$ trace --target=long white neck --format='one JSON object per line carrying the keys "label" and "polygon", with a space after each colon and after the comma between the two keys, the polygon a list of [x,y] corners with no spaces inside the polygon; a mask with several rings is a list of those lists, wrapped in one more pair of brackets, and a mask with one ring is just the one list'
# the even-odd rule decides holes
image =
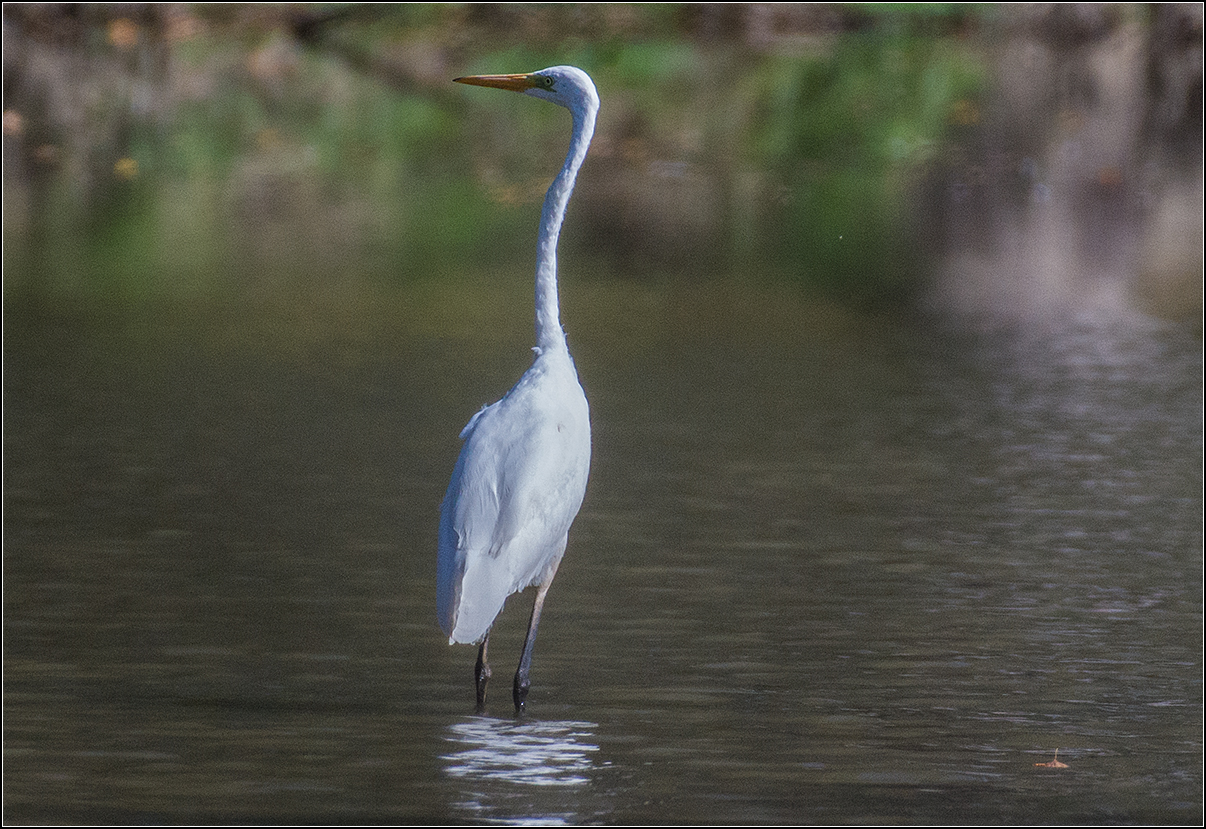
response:
{"label": "long white neck", "polygon": [[594,130],[598,105],[572,109],[573,131],[568,153],[563,167],[547,191],[543,206],[539,232],[535,293],[535,313],[537,346],[540,351],[556,348],[566,349],[565,335],[559,320],[556,253],[559,234],[578,171],[585,159]]}

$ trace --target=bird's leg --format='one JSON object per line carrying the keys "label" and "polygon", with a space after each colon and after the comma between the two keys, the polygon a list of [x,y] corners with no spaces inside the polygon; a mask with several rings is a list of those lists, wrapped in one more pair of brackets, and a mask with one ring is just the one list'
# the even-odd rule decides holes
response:
{"label": "bird's leg", "polygon": [[517,715],[523,713],[526,699],[530,686],[529,671],[534,644],[544,601],[557,570],[558,562],[543,582],[538,588],[534,602],[527,633],[518,669],[515,676],[513,688],[513,697]]}
{"label": "bird's leg", "polygon": [[487,661],[487,649],[489,634],[487,633],[480,646],[475,669],[475,677],[477,704],[477,710],[479,714],[484,710],[487,686],[492,673]]}

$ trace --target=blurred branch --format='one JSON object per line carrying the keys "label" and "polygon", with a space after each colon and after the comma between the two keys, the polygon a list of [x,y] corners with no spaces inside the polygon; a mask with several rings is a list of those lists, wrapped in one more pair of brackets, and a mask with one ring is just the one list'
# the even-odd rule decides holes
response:
{"label": "blurred branch", "polygon": [[348,24],[368,24],[380,22],[398,14],[393,7],[375,3],[347,5],[334,10],[296,10],[291,13],[288,28],[292,36],[301,44],[311,49],[337,58],[358,72],[402,93],[437,97],[446,101],[452,100],[452,92],[448,89],[443,50],[427,44],[412,43],[402,48],[383,53],[355,42],[345,31]]}
{"label": "blurred branch", "polygon": [[349,4],[334,10],[323,12],[318,10],[311,12],[300,10],[292,11],[290,25],[293,35],[300,41],[309,45],[318,44],[332,26],[349,21],[363,21],[376,22],[387,15],[379,4]]}

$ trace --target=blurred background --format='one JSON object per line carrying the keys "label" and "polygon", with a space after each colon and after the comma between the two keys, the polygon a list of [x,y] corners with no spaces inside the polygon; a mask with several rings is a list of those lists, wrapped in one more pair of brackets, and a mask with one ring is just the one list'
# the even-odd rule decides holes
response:
{"label": "blurred background", "polygon": [[1179,318],[1199,316],[1202,292],[1202,15],[1197,5],[721,4],[452,5],[302,4],[10,4],[4,12],[4,284],[6,308],[83,306],[258,307],[311,324],[314,311],[347,319],[389,306],[462,301],[447,285],[474,275],[526,275],[530,269],[538,205],[567,143],[565,114],[513,97],[452,86],[457,75],[577,64],[593,74],[604,101],[596,137],[573,204],[561,256],[575,282],[619,279],[636,287],[672,281],[759,280],[856,307],[909,305],[1008,320],[1084,308]]}
{"label": "blurred background", "polygon": [[[1202,20],[1202,4],[3,4],[4,524],[4,819],[11,823],[156,823],[1083,824],[1202,825]],[[435,621],[436,521],[466,420],[505,392],[531,362],[535,241],[541,199],[568,146],[568,113],[532,98],[451,83],[462,74],[525,72],[568,62],[589,71],[603,99],[596,135],[568,212],[559,254],[562,319],[591,407],[594,450],[589,487],[543,617],[526,717],[514,719],[506,690],[531,598],[513,599],[492,631],[495,697],[475,716],[472,647],[449,648]]]}

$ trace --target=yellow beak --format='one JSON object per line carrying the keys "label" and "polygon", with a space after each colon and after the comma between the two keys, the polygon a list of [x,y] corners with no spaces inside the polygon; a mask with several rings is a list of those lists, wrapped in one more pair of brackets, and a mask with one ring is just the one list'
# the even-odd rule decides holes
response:
{"label": "yellow beak", "polygon": [[479,75],[456,78],[454,82],[487,87],[503,89],[520,92],[535,87],[536,83],[533,79],[533,73],[521,74]]}

